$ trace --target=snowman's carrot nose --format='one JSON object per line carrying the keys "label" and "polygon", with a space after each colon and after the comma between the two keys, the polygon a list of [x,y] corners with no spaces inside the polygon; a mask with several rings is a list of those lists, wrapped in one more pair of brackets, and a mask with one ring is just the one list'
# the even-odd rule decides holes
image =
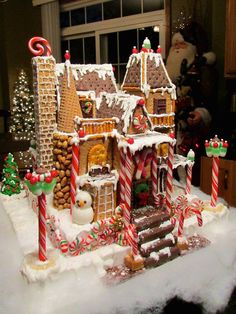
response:
{"label": "snowman's carrot nose", "polygon": [[85,203],[83,200],[80,200],[79,203],[79,207],[83,207]]}

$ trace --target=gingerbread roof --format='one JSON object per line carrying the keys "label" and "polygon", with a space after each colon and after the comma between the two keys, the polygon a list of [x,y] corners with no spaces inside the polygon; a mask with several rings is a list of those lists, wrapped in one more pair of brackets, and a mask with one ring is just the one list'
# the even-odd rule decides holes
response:
{"label": "gingerbread roof", "polygon": [[60,96],[60,101],[58,111],[58,122],[57,129],[62,132],[66,132],[70,133],[74,132],[74,116],[78,116],[82,117],[82,114],[77,93],[74,79],[70,65],[69,59],[67,60],[64,66],[65,69],[62,78]]}
{"label": "gingerbread roof", "polygon": [[137,89],[141,91],[146,94],[150,91],[155,91],[159,89],[167,89],[169,93],[171,89],[175,89],[174,85],[171,81],[166,70],[165,66],[160,53],[148,52],[142,52],[138,53],[133,53],[130,57],[127,66],[127,68],[122,87],[123,90],[128,90]]}
{"label": "gingerbread roof", "polygon": [[[119,119],[119,123],[117,125],[117,129],[120,134],[126,134],[132,120],[134,112],[141,97],[133,95],[129,95],[122,92],[111,94],[105,93],[100,96],[100,101],[97,97],[96,110],[97,108],[96,115],[97,118],[110,118],[115,117]],[[145,106],[143,106],[144,112],[148,119],[150,126],[151,122],[149,116],[146,110]]]}
{"label": "gingerbread roof", "polygon": [[[85,65],[77,64],[71,64],[72,72],[75,80],[76,90],[79,91],[94,91],[97,97],[102,92],[114,93],[117,92],[116,82],[115,79],[112,67],[112,65],[108,64],[104,64],[100,65],[92,64]],[[59,90],[60,92],[61,80],[62,76],[64,72],[64,64],[56,64],[56,74],[58,78],[59,84]]]}

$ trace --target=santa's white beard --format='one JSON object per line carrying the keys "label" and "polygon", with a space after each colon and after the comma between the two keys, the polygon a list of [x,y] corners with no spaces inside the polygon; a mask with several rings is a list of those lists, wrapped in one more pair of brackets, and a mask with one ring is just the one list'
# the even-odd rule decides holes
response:
{"label": "santa's white beard", "polygon": [[196,53],[196,46],[195,46],[190,43],[185,43],[187,44],[185,48],[182,48],[176,49],[173,45],[170,49],[166,65],[167,71],[171,80],[175,83],[177,79],[180,75],[180,70],[183,59],[186,59],[188,65],[192,63],[194,61]]}

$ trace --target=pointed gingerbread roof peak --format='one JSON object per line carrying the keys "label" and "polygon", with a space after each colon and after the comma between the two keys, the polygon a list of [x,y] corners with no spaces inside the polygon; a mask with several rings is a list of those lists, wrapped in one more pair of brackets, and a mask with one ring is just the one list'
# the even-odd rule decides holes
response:
{"label": "pointed gingerbread roof peak", "polygon": [[71,67],[70,60],[70,55],[69,51],[66,51],[65,56],[66,61],[64,66],[65,68],[62,78],[60,97],[60,101],[58,115],[58,131],[69,133],[74,132],[74,117],[77,116],[82,117],[82,113],[81,108],[79,103],[79,99],[76,91],[76,87],[74,78]]}

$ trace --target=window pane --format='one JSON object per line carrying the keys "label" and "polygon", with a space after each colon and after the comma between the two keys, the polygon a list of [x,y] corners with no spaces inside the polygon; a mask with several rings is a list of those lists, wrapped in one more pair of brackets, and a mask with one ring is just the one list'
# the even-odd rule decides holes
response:
{"label": "window pane", "polygon": [[111,1],[103,3],[104,11],[104,18],[105,20],[108,19],[120,17],[120,0],[114,0],[112,1]]}
{"label": "window pane", "polygon": [[112,33],[108,34],[108,62],[111,63],[116,63],[118,62],[117,45],[117,33]]}
{"label": "window pane", "polygon": [[64,62],[64,57],[65,51],[69,49],[69,44],[68,46],[69,42],[67,40],[65,41],[61,41],[61,50],[62,62]]}
{"label": "window pane", "polygon": [[122,12],[123,16],[134,15],[132,14],[137,14],[141,13],[141,0],[123,0],[122,3]]}
{"label": "window pane", "polygon": [[73,39],[75,40],[70,40],[70,49],[71,59],[71,63],[83,63],[83,43],[82,39]]}
{"label": "window pane", "polygon": [[118,83],[122,84],[126,71],[126,64],[124,65],[120,65],[119,82]]}
{"label": "window pane", "polygon": [[143,28],[139,29],[138,34],[139,32],[139,47],[141,50],[143,42],[146,37],[148,37],[151,43],[151,47],[154,51],[155,52],[159,44],[159,32],[154,32],[154,27],[145,27],[147,28]]}
{"label": "window pane", "polygon": [[164,9],[164,0],[143,0],[143,12],[146,13],[144,12],[149,12],[151,11]]}
{"label": "window pane", "polygon": [[70,26],[69,11],[65,11],[67,12],[61,12],[60,15],[60,27],[62,28]]}
{"label": "window pane", "polygon": [[87,64],[92,63],[90,64],[95,64],[96,62],[95,43],[95,37],[86,37],[88,38],[84,38],[85,54],[85,63]]}
{"label": "window pane", "polygon": [[84,8],[79,8],[81,9],[72,10],[71,13],[71,23],[72,27],[73,25],[77,25],[84,24],[85,22],[85,12]]}
{"label": "window pane", "polygon": [[95,22],[97,21],[101,21],[102,19],[102,4],[96,4],[98,5],[94,5],[86,7],[87,17],[87,23]]}
{"label": "window pane", "polygon": [[119,47],[120,63],[127,63],[130,55],[131,55],[133,46],[137,46],[137,31],[135,28],[134,30],[130,30],[119,32]]}

